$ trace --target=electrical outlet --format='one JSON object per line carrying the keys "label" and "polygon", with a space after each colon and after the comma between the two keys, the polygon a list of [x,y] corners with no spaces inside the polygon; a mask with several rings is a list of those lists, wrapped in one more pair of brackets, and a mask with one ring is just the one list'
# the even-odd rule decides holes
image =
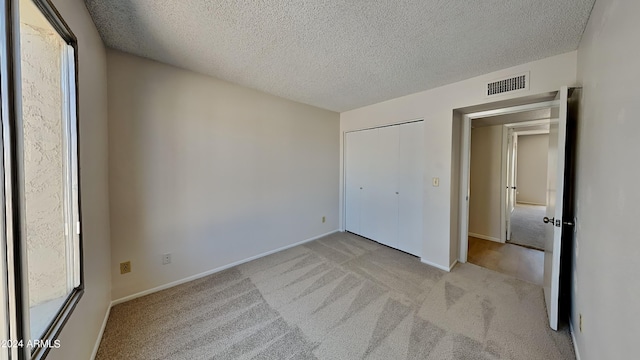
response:
{"label": "electrical outlet", "polygon": [[579,330],[582,334],[583,330],[583,317],[581,313],[579,315]]}
{"label": "electrical outlet", "polygon": [[326,222],[326,218],[324,215],[322,218],[322,223],[325,223]]}
{"label": "electrical outlet", "polygon": [[129,261],[124,262],[120,263],[120,273],[123,274],[131,272],[131,262]]}
{"label": "electrical outlet", "polygon": [[162,259],[162,263],[163,265],[170,264],[171,262],[171,253],[165,253],[167,254],[163,254]]}

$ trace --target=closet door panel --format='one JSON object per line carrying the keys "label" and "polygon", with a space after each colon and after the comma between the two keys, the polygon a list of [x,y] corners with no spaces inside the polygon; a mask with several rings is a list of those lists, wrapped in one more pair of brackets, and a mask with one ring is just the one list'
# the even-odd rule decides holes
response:
{"label": "closet door panel", "polygon": [[378,139],[376,143],[374,172],[373,177],[374,181],[373,190],[375,200],[371,208],[375,214],[373,217],[376,221],[372,224],[374,235],[373,239],[383,244],[396,248],[398,244],[398,177],[399,143],[400,125],[378,128]]}
{"label": "closet door panel", "polygon": [[360,213],[361,203],[360,188],[362,173],[360,159],[362,156],[362,137],[359,132],[351,132],[345,134],[345,225],[345,229],[356,234],[360,232]]}
{"label": "closet door panel", "polygon": [[423,172],[425,155],[424,150],[424,128],[423,121],[400,125],[399,129],[400,133],[399,156],[399,195],[398,218],[399,224],[398,229],[398,249],[417,256],[422,256],[423,218]]}
{"label": "closet door panel", "polygon": [[378,236],[376,224],[378,220],[378,216],[376,208],[379,202],[378,196],[376,192],[378,187],[376,176],[379,172],[377,162],[377,158],[379,155],[379,150],[377,145],[379,140],[379,128],[361,131],[363,136],[362,145],[363,154],[361,159],[363,172],[361,195],[360,230],[359,235],[375,240]]}

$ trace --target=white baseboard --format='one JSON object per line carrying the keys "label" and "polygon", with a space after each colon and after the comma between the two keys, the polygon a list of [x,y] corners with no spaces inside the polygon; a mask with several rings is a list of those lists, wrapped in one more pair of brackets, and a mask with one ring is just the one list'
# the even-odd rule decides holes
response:
{"label": "white baseboard", "polygon": [[570,326],[570,331],[574,348],[574,350],[576,357],[577,360],[581,360],[581,358],[578,347],[575,335],[575,332],[573,327],[573,323],[570,318],[569,324]]}
{"label": "white baseboard", "polygon": [[481,239],[497,242],[502,243],[501,239],[499,238],[483,235],[469,232],[468,234],[469,236]]}
{"label": "white baseboard", "polygon": [[107,324],[110,313],[111,308],[114,304],[111,302],[108,307],[102,324],[95,343],[94,348],[91,355],[91,360],[94,360],[96,356]]}
{"label": "white baseboard", "polygon": [[263,253],[216,268],[178,280],[143,291],[117,299],[112,301],[112,306],[122,303],[144,296],[182,284],[191,281],[216,273],[244,263],[281,251],[327,236],[340,231],[338,230],[333,230],[333,231],[323,234],[298,242]]}
{"label": "white baseboard", "polygon": [[457,262],[457,260],[455,260],[449,267],[438,264],[432,262],[421,258],[421,262],[427,265],[443,270],[447,272],[450,272]]}
{"label": "white baseboard", "polygon": [[453,269],[458,262],[458,260],[456,259],[452,262],[454,263],[451,263],[449,268],[449,272]]}
{"label": "white baseboard", "polygon": [[531,202],[521,201],[517,201],[516,204],[534,205],[539,206],[546,206],[546,203],[539,203]]}

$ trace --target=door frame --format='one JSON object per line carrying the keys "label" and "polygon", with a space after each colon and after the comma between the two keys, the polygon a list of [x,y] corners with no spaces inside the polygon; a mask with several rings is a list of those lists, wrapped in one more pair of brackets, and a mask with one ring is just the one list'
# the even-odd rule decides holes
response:
{"label": "door frame", "polygon": [[[461,160],[459,198],[459,251],[458,262],[467,263],[468,251],[469,209],[470,181],[471,139],[471,120],[500,115],[506,115],[552,107],[558,107],[561,103],[557,100],[540,101],[518,106],[497,108],[492,110],[483,111],[465,114],[462,115]],[[506,221],[505,206],[501,206],[501,230],[502,234],[501,238],[506,238]],[[501,188],[504,189],[506,181],[506,171],[504,167],[506,160],[505,151],[502,151],[502,161],[503,167],[501,172],[504,173],[501,177]],[[506,199],[505,191],[501,191],[501,204],[505,205]]]}
{"label": "door frame", "polygon": [[[507,190],[505,195],[504,204],[503,215],[502,219],[505,224],[505,230],[501,238],[503,243],[510,240],[509,237],[511,231],[510,220],[512,209],[509,207],[517,203],[517,190],[515,189],[509,189],[509,185],[513,185],[517,188],[517,156],[518,140],[520,136],[549,134],[549,129],[531,130],[517,130],[520,128],[525,128],[538,125],[549,125],[550,119],[535,120],[504,124],[503,143],[503,148],[502,169],[502,175],[504,180],[503,189]],[[509,171],[514,171],[512,182],[510,183]],[[513,197],[513,204],[509,202],[509,196]]]}
{"label": "door frame", "polygon": [[512,210],[511,206],[515,204],[515,189],[512,188],[516,183],[517,163],[517,133],[507,125],[504,125],[503,132],[503,146],[506,147],[506,152],[503,153],[503,159],[502,176],[506,178],[504,185],[501,190],[505,192],[505,200],[503,203],[503,208],[504,216],[503,220],[505,224],[505,230],[503,234],[505,242],[510,240],[511,228],[511,214]]}

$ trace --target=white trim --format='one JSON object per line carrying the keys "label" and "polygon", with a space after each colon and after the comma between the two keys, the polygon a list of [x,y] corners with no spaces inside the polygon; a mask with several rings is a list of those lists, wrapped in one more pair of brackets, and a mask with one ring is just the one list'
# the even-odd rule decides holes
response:
{"label": "white trim", "polygon": [[546,206],[546,204],[530,202],[522,201],[517,201],[516,204],[532,205],[541,206]]}
{"label": "white trim", "polygon": [[512,206],[515,206],[515,191],[511,187],[515,185],[517,176],[517,145],[518,137],[513,128],[506,127],[507,135],[507,142],[506,151],[503,155],[506,157],[505,166],[503,170],[505,178],[506,178],[505,185],[502,190],[505,192],[505,199],[503,203],[502,209],[504,216],[503,222],[505,223],[505,228],[503,232],[505,239],[505,243],[511,239],[512,229]]}
{"label": "white trim", "polygon": [[541,130],[530,130],[516,131],[516,134],[519,136],[541,135],[547,135],[549,134],[549,130],[539,129]]}
{"label": "white trim", "polygon": [[[524,121],[512,123],[504,124],[506,126],[515,130],[524,127],[524,128],[529,127],[536,126],[549,125],[550,123],[550,117],[549,117],[541,119]],[[555,101],[550,102],[555,104]]]}
{"label": "white trim", "polygon": [[106,327],[110,313],[111,308],[114,304],[112,300],[109,305],[105,314],[105,316],[97,337],[95,345],[90,358],[92,360],[94,360],[97,354]]}
{"label": "white trim", "polygon": [[471,118],[465,116],[463,117],[462,132],[462,149],[461,153],[462,157],[460,174],[459,197],[459,238],[459,256],[458,260],[462,263],[467,263],[468,251],[469,202],[470,186],[470,171],[471,149]]}
{"label": "white trim", "polygon": [[346,232],[346,183],[347,179],[346,168],[347,164],[346,157],[346,140],[347,131],[343,131],[341,139],[341,157],[340,172],[342,176],[342,182],[340,186],[339,193],[340,210],[339,231]]}
{"label": "white trim", "polygon": [[281,251],[330,235],[340,231],[336,229],[330,232],[323,234],[298,242],[263,253],[241,260],[225,265],[194,275],[159,286],[120,298],[112,301],[112,306],[122,303],[144,296],[182,284],[194,280],[219,272],[244,263]]}
{"label": "white trim", "polygon": [[508,163],[508,158],[507,154],[508,150],[509,128],[503,125],[501,128],[501,134],[502,138],[501,149],[500,187],[500,202],[501,206],[500,217],[500,243],[506,243],[507,237],[506,235],[507,231],[506,220],[507,222],[507,190],[508,183],[507,175]]}
{"label": "white trim", "polygon": [[455,267],[458,262],[458,259],[454,259],[454,261],[450,264],[449,268],[449,272]]}
{"label": "white trim", "polygon": [[449,266],[450,267],[440,265],[424,259],[425,258],[422,258],[420,259],[422,263],[439,269],[448,272],[450,272],[453,267],[457,262],[457,260],[453,261],[455,262]]}
{"label": "white trim", "polygon": [[528,104],[511,107],[503,107],[491,110],[477,112],[473,113],[465,114],[464,116],[474,119],[503,115],[513,114],[528,111],[542,109],[552,107],[557,107],[561,104],[559,100],[550,100],[552,101],[534,102]]}
{"label": "white trim", "polygon": [[504,243],[500,238],[483,235],[474,233],[469,233],[468,236],[477,238],[485,240],[488,240],[500,243]]}
{"label": "white trim", "polygon": [[572,339],[572,342],[574,347],[574,351],[576,356],[576,360],[581,360],[581,358],[578,347],[574,329],[573,327],[573,323],[571,320],[573,319],[570,319],[569,323],[570,327],[570,331]]}

